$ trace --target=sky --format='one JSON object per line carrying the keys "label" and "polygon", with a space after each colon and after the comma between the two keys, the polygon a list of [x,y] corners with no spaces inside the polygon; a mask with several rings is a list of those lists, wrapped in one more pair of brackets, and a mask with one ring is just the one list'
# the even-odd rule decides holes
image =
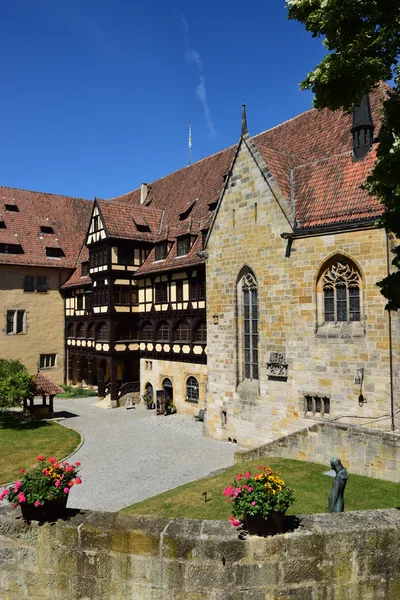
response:
{"label": "sky", "polygon": [[298,22],[288,21],[284,0],[253,0],[247,3],[231,0],[191,2],[180,0],[111,0],[15,0],[1,3],[0,70],[0,185],[92,199],[115,197],[188,165],[188,122],[192,123],[192,162],[219,151],[237,142],[240,134],[241,104],[246,103],[249,134],[257,134],[312,107],[312,93],[300,92],[299,83],[325,54],[321,40],[312,38]]}

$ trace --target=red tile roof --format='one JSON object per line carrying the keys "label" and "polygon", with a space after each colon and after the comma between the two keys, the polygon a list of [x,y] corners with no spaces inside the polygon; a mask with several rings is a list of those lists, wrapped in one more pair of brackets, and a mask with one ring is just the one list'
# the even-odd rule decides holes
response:
{"label": "red tile roof", "polygon": [[[9,188],[0,186],[0,211],[3,216],[7,229],[0,229],[0,235],[9,236],[17,234],[13,242],[9,241],[3,243],[20,243],[23,249],[23,255],[0,254],[0,264],[10,264],[75,268],[77,260],[88,226],[93,203],[86,200],[51,194]],[[65,255],[59,259],[47,258],[45,247],[47,241],[53,247],[61,247]],[[40,225],[53,226],[54,234],[41,234]],[[19,211],[7,211],[5,205],[13,204],[18,207]]]}
{"label": "red tile roof", "polygon": [[61,393],[63,393],[63,389],[49,379],[39,371],[35,375],[32,383],[33,393],[36,395],[55,395]]}
{"label": "red tile roof", "polygon": [[[340,111],[334,112],[327,110],[319,111],[312,109],[251,138],[289,203],[294,203],[298,228],[377,217],[381,211],[379,203],[360,189],[373,163],[374,150],[362,161],[353,161],[351,154],[352,148],[352,114]],[[119,197],[99,202],[110,236],[156,241],[174,238],[185,233],[198,233],[210,226],[215,205],[221,194],[236,151],[237,144],[149,184],[145,204],[140,204],[141,193],[140,188]],[[196,253],[202,249],[200,234],[186,258],[176,258],[176,242],[165,261],[154,262],[154,249],[136,274],[152,273],[202,263]],[[381,84],[370,96],[372,116],[375,126],[374,136],[378,136],[381,120],[380,107],[388,89],[387,84]],[[150,233],[138,232],[134,225],[133,213],[140,215],[150,226]],[[81,281],[80,276],[74,274],[74,281]],[[190,211],[189,218],[181,220]]]}

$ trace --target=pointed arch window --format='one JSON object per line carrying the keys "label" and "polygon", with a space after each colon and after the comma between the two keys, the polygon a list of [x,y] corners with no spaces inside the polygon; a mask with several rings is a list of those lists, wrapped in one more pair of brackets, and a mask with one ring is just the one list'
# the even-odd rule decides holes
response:
{"label": "pointed arch window", "polygon": [[243,341],[244,379],[259,379],[258,346],[258,291],[256,279],[252,273],[249,272],[243,276],[240,284],[243,302]]}
{"label": "pointed arch window", "polygon": [[162,321],[159,325],[157,329],[157,337],[156,335],[157,340],[164,341],[169,341],[170,336],[170,332],[168,322],[166,321]]}
{"label": "pointed arch window", "polygon": [[326,270],[323,277],[324,311],[325,322],[349,322],[360,321],[361,317],[360,304],[360,279],[358,273],[350,264],[344,263],[338,261]]}

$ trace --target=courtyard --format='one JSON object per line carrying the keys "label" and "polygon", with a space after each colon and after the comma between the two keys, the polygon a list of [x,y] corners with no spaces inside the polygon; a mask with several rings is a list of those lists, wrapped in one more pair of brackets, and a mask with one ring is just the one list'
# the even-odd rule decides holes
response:
{"label": "courtyard", "polygon": [[123,408],[107,410],[94,406],[94,398],[60,399],[55,398],[54,406],[57,416],[63,418],[60,423],[81,433],[85,443],[71,456],[71,461],[80,461],[83,485],[74,487],[71,492],[68,507],[106,511],[115,511],[170,489],[203,477],[216,470],[232,465],[237,445],[216,441],[202,436],[202,424],[185,415],[156,416],[154,411],[148,411],[142,405],[130,410]]}

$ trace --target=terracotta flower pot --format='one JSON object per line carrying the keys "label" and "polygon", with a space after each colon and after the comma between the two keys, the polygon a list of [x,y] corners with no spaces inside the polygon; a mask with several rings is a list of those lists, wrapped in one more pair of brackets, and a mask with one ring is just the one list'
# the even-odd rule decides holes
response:
{"label": "terracotta flower pot", "polygon": [[30,521],[34,520],[42,522],[49,521],[53,521],[61,517],[65,514],[68,497],[65,493],[65,496],[51,500],[46,501],[39,506],[36,506],[25,502],[20,504],[22,515],[25,520]]}
{"label": "terracotta flower pot", "polygon": [[284,528],[285,512],[271,512],[266,519],[261,514],[252,515],[244,514],[247,529],[249,534],[262,536],[279,534],[284,532]]}

